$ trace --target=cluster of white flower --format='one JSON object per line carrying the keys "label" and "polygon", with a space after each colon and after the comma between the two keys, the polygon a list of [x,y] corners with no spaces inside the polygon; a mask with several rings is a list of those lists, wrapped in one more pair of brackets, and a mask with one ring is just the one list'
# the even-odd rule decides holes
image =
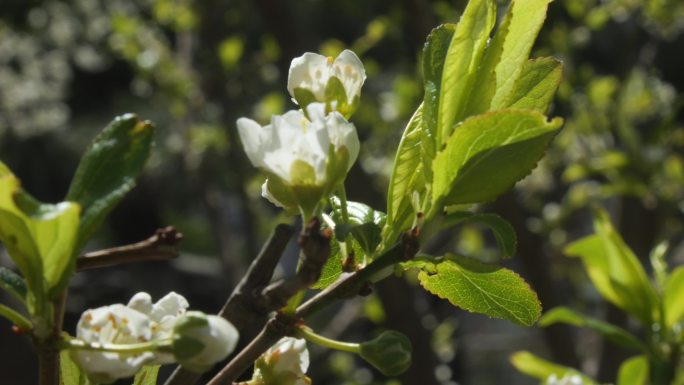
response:
{"label": "cluster of white flower", "polygon": [[[72,357],[89,376],[98,383],[109,383],[121,378],[133,376],[145,365],[164,364],[178,362],[187,367],[203,368],[223,359],[235,348],[239,335],[234,326],[221,317],[204,315],[203,313],[186,311],[189,305],[186,298],[172,291],[154,304],[148,293],[139,293],[133,296],[127,305],[116,304],[88,310],[82,314],[77,326],[76,340],[71,341],[75,347],[71,351]],[[176,353],[178,343],[189,338],[201,343],[204,347],[191,357],[178,357]],[[194,327],[188,328],[189,320]]]}
{"label": "cluster of white flower", "polygon": [[262,195],[276,205],[292,210],[298,208],[307,216],[316,209],[319,201],[341,183],[358,156],[359,142],[355,127],[347,121],[358,102],[361,88],[366,77],[362,62],[352,51],[345,50],[335,59],[312,53],[307,53],[293,60],[290,68],[287,87],[293,99],[303,109],[287,111],[283,116],[273,116],[270,124],[263,127],[251,119],[241,118],[237,121],[238,131],[245,151],[252,164],[267,174],[267,179],[262,188]]}
{"label": "cluster of white flower", "polygon": [[574,374],[567,374],[560,378],[555,374],[551,374],[547,379],[545,385],[583,385],[584,383],[580,375]]}

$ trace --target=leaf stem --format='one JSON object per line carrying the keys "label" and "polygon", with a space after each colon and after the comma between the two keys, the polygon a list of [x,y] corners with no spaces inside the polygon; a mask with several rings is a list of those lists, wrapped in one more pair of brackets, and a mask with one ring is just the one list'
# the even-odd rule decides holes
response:
{"label": "leaf stem", "polygon": [[306,326],[302,326],[299,330],[298,335],[310,342],[317,344],[321,346],[337,350],[344,351],[357,354],[360,352],[360,346],[358,343],[354,343],[344,342],[327,338],[314,332],[312,329]]}
{"label": "leaf stem", "polygon": [[150,351],[156,351],[161,349],[170,347],[173,342],[172,338],[129,344],[109,344],[91,343],[75,338],[70,338],[61,340],[58,346],[60,350],[70,349],[71,350],[79,350],[105,352],[122,353],[140,353]]}
{"label": "leaf stem", "polygon": [[0,315],[6,318],[21,329],[24,330],[28,330],[32,329],[32,325],[30,321],[22,315],[13,309],[7,306],[0,304]]}

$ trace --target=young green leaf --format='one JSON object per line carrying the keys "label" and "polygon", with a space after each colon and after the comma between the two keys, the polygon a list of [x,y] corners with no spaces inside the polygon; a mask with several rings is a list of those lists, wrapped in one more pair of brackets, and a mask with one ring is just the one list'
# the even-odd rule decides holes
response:
{"label": "young green leaf", "polygon": [[623,362],[619,369],[617,381],[616,385],[647,385],[649,382],[649,364],[647,358],[640,354],[639,356],[633,357]]}
{"label": "young green leaf", "polygon": [[544,153],[549,142],[557,132],[563,121],[558,117],[547,123],[545,116],[538,112],[517,110],[502,110],[479,115],[465,120],[454,132],[448,140],[444,149],[438,153],[433,163],[434,174],[432,188],[433,209],[437,210],[446,205],[487,202],[509,189],[519,180],[530,173]]}
{"label": "young green leaf", "polygon": [[76,363],[72,360],[68,350],[64,350],[60,352],[60,385],[91,385],[91,383],[88,379],[86,375],[82,372]]}
{"label": "young green leaf", "polygon": [[445,60],[456,29],[456,24],[443,24],[432,30],[428,36],[423,50],[422,63],[424,82],[424,102],[409,123],[404,135],[406,137],[414,119],[419,118],[422,122],[416,123],[416,127],[420,127],[424,133],[417,133],[416,138],[422,141],[424,156],[429,159],[433,158],[436,152],[439,128],[440,105],[441,103]]}
{"label": "young green leaf", "polygon": [[546,16],[547,8],[551,0],[513,0],[510,5],[505,17],[491,41],[480,64],[474,89],[470,99],[467,115],[476,115],[488,111],[501,109],[506,107],[506,101],[511,93],[515,88],[524,66],[528,59],[532,47]]}
{"label": "young green leaf", "polygon": [[150,122],[142,121],[134,114],[126,114],[116,118],[97,136],[83,155],[70,186],[66,199],[77,202],[82,206],[81,221],[77,246],[77,251],[81,248],[101,223],[107,214],[135,185],[135,181],[149,155],[154,129]]}
{"label": "young green leaf", "polygon": [[450,255],[444,258],[432,261],[425,259],[418,259],[402,264],[403,268],[417,267],[421,270],[418,276],[419,281],[425,289],[441,298],[446,299],[454,305],[472,312],[484,314],[488,316],[503,319],[525,326],[531,326],[537,321],[541,312],[541,306],[536,294],[522,278],[513,271],[497,266],[485,264],[467,258]]}
{"label": "young green leaf", "polygon": [[671,274],[668,279],[663,291],[663,302],[665,314],[665,322],[668,329],[673,327],[676,323],[680,321],[684,315],[684,288],[684,267],[677,267]]}
{"label": "young green leaf", "polygon": [[[362,203],[349,201],[347,204],[347,211],[350,223],[346,226],[344,231],[350,232],[361,247],[364,253],[370,258],[381,241],[381,230],[386,221],[386,215],[380,211],[377,211]],[[336,197],[331,197],[332,217],[336,223],[343,223],[342,209],[340,200]]]}
{"label": "young green leaf", "polygon": [[622,347],[643,351],[648,349],[637,338],[627,331],[619,327],[578,313],[566,307],[556,307],[543,315],[538,324],[543,327],[549,326],[558,323],[567,323],[579,327],[586,327],[596,331],[610,341]]}
{"label": "young green leaf", "polygon": [[0,288],[6,291],[13,296],[22,303],[25,303],[26,299],[27,291],[26,285],[23,279],[18,275],[11,270],[4,267],[0,266]]}
{"label": "young green leaf", "polygon": [[498,246],[504,259],[510,257],[515,254],[517,243],[516,231],[510,223],[496,214],[488,213],[474,213],[466,211],[457,211],[448,214],[446,220],[447,224],[470,223],[476,223],[481,224],[489,228],[494,235]]}
{"label": "young green leaf", "polygon": [[653,318],[659,307],[659,301],[654,288],[637,258],[612,226],[606,212],[598,209],[595,213],[594,227],[597,234],[580,240],[568,246],[565,251],[569,256],[580,256],[592,281],[601,294],[609,301],[636,317],[645,325],[650,325]]}
{"label": "young green leaf", "polygon": [[38,203],[29,207],[37,210],[33,212],[25,212],[18,207],[14,199],[15,196],[21,196],[19,182],[12,174],[0,178],[0,238],[31,289],[31,294],[40,296],[46,293],[53,297],[63,288],[75,265],[75,261],[72,257],[79,227],[79,206],[71,202],[64,202],[54,205]]}
{"label": "young green leaf", "polygon": [[135,376],[134,381],[132,385],[156,385],[158,373],[161,365],[155,365],[153,366],[144,366]]}
{"label": "young green leaf", "polygon": [[[442,73],[425,73],[426,87],[425,104],[437,103],[437,116],[436,141],[438,149],[450,135],[455,125],[465,117],[464,113],[469,99],[473,91],[473,87],[484,52],[496,19],[496,6],[494,0],[471,0],[468,4],[454,32],[444,59]],[[438,99],[434,99],[432,88],[436,88]]]}
{"label": "young green leaf", "polygon": [[553,375],[560,379],[568,375],[576,375],[580,377],[583,385],[597,385],[597,383],[583,374],[572,368],[553,363],[545,360],[527,351],[519,351],[511,356],[511,363],[521,372],[527,375],[545,382],[549,377]]}
{"label": "young green leaf", "polygon": [[[424,154],[421,151],[421,131],[425,130],[423,123],[423,104],[416,111],[405,129],[397,151],[388,190],[387,205],[387,232],[391,231],[395,233],[408,229],[415,214],[411,205],[411,198],[414,192],[423,195],[426,185],[424,163],[422,158]],[[395,242],[391,238],[388,242]]]}
{"label": "young green leaf", "polygon": [[562,63],[554,58],[549,57],[530,60],[526,63],[520,75],[513,88],[506,99],[502,104],[502,108],[521,109],[526,109],[538,111],[544,113],[548,108],[553,98],[562,78]]}

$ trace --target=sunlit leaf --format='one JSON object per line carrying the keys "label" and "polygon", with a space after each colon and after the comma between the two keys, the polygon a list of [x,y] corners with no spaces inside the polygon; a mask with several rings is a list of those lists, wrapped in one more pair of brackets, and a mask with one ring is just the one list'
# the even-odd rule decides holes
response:
{"label": "sunlit leaf", "polygon": [[415,214],[411,205],[411,198],[414,192],[421,194],[425,191],[425,184],[421,145],[421,130],[423,130],[422,105],[416,111],[406,127],[397,151],[388,190],[387,207],[387,226],[396,233],[408,229]]}
{"label": "sunlit leaf", "polygon": [[530,173],[544,153],[548,144],[560,127],[562,120],[558,118],[548,122],[543,114],[534,111],[502,110],[479,115],[465,120],[454,132],[448,140],[444,149],[437,154],[433,164],[434,174],[432,188],[434,209],[438,206],[470,203],[487,202],[509,189],[518,181]]}
{"label": "sunlit leaf", "polygon": [[596,331],[607,339],[616,344],[623,347],[638,350],[646,350],[646,347],[637,338],[627,331],[621,328],[603,321],[592,318],[578,313],[566,307],[556,307],[543,315],[539,322],[540,326],[544,327],[558,323],[565,323],[580,327],[586,327]]}
{"label": "sunlit leaf", "polygon": [[572,368],[553,363],[543,359],[527,351],[519,351],[511,356],[511,362],[516,369],[525,374],[531,377],[544,381],[553,375],[560,379],[568,375],[578,375],[582,380],[583,385],[597,385],[597,383],[583,374]]}
{"label": "sunlit leaf", "polygon": [[540,58],[527,61],[519,77],[507,98],[502,105],[502,108],[523,109],[535,110],[543,113],[547,110],[553,98],[562,78],[562,63],[558,60],[554,58]]}
{"label": "sunlit leaf", "polygon": [[469,103],[468,114],[479,114],[491,110],[506,108],[506,101],[513,90],[519,87],[517,83],[529,56],[532,47],[545,19],[548,5],[551,0],[513,0],[502,22],[487,48],[478,70],[476,82]]}
{"label": "sunlit leaf", "polygon": [[77,248],[81,248],[114,207],[135,185],[135,179],[142,169],[148,157],[154,133],[154,129],[150,122],[142,121],[134,114],[125,114],[114,119],[93,141],[82,157],[71,184],[66,200],[78,202],[82,206],[81,219]]}
{"label": "sunlit leaf", "polygon": [[658,311],[659,301],[655,290],[638,259],[613,227],[606,212],[602,210],[596,210],[594,224],[596,234],[582,239],[568,246],[565,251],[569,256],[579,256],[582,260],[589,275],[596,288],[606,299],[634,316],[644,324],[650,326],[654,313]]}
{"label": "sunlit leaf", "polygon": [[617,381],[616,385],[645,385],[649,384],[649,364],[647,358],[641,355],[639,356],[633,357],[623,362],[619,369]]}
{"label": "sunlit leaf", "polygon": [[541,306],[536,294],[520,276],[512,271],[498,266],[485,264],[467,258],[451,255],[447,257],[432,260],[427,258],[418,259],[402,264],[404,268],[419,268],[420,272],[418,277],[421,284],[425,289],[441,298],[446,299],[454,305],[469,311],[507,320],[525,326],[531,326],[536,322],[541,313]]}
{"label": "sunlit leaf", "polygon": [[680,321],[684,315],[684,267],[678,267],[672,272],[667,281],[663,293],[663,304],[665,312],[665,322],[668,329],[670,328]]}

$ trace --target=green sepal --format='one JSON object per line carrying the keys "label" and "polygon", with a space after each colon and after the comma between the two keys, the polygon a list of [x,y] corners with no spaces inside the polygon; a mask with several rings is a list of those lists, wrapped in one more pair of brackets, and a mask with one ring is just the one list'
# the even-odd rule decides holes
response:
{"label": "green sepal", "polygon": [[331,111],[333,105],[336,107],[333,109],[337,111],[348,119],[352,114],[354,112],[352,108],[353,106],[348,103],[348,98],[343,84],[340,79],[335,76],[331,76],[328,80],[325,89],[325,102],[327,106],[330,106]]}
{"label": "green sepal", "polygon": [[294,88],[294,98],[297,103],[306,115],[307,107],[311,103],[317,102],[315,95],[308,89],[299,87]]}
{"label": "green sepal", "polygon": [[359,355],[383,374],[387,376],[396,376],[404,372],[411,366],[412,360],[412,346],[410,340],[403,334],[392,330],[383,332],[372,340],[359,344]]}

